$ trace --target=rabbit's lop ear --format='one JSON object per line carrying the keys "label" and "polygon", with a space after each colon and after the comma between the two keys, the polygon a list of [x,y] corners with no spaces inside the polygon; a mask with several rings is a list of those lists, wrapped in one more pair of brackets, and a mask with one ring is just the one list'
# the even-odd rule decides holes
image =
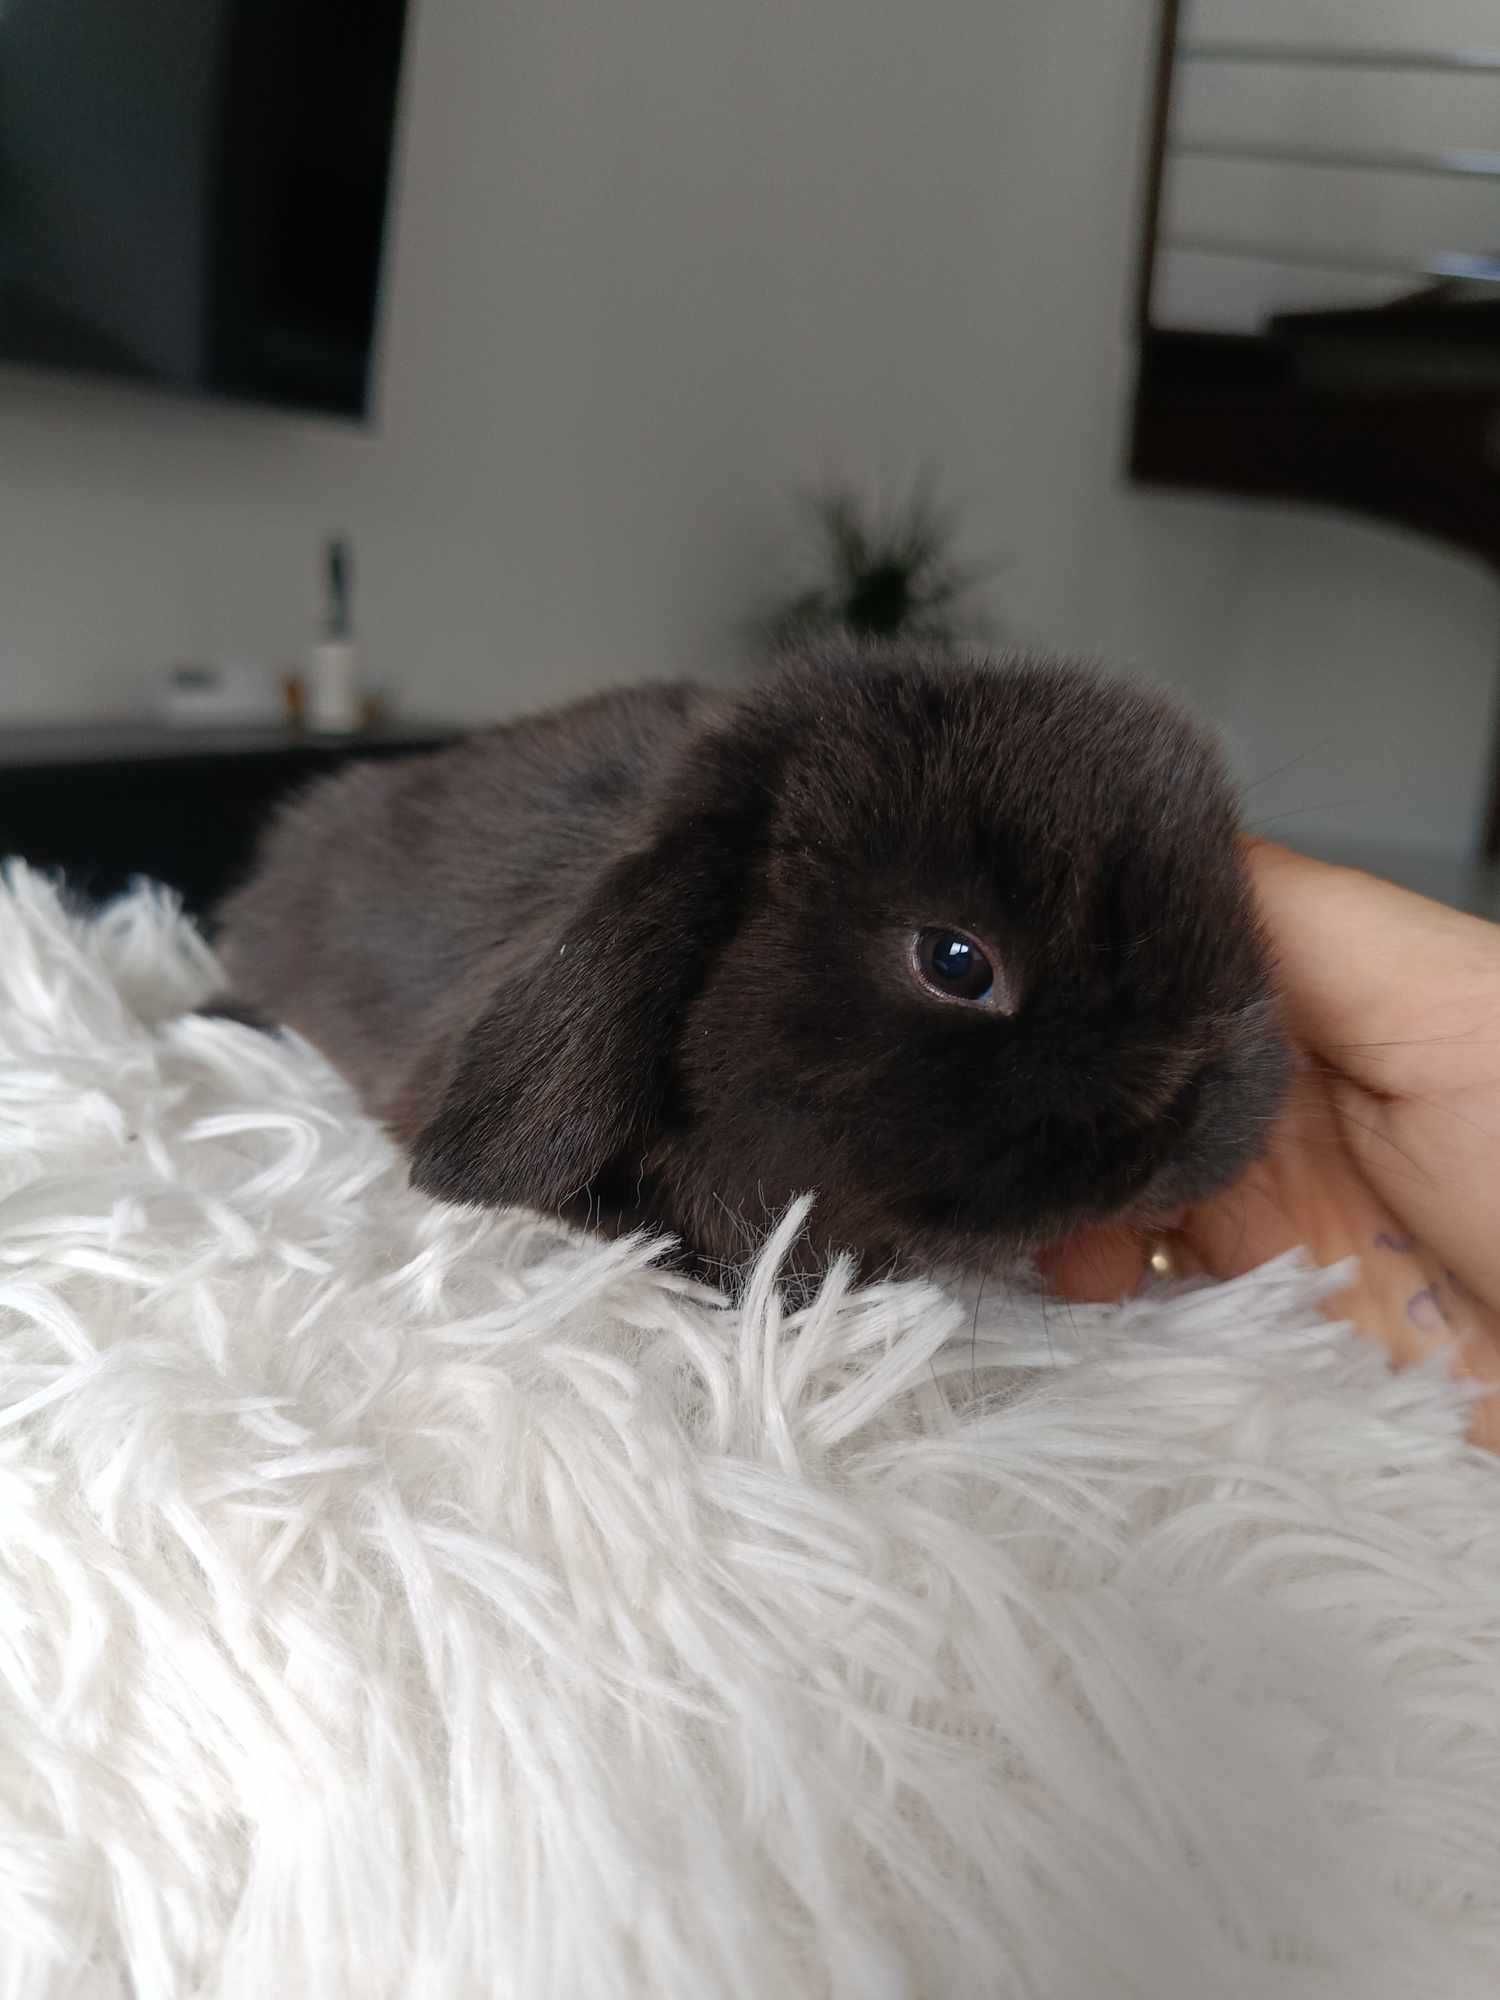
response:
{"label": "rabbit's lop ear", "polygon": [[414,1142],[413,1184],[444,1200],[490,1206],[517,1204],[555,1213],[584,1191],[619,1154],[641,1154],[659,1125],[680,1023],[714,956],[738,925],[750,864],[759,847],[775,784],[774,750],[765,730],[743,725],[709,735],[692,745],[672,777],[669,796],[643,841],[611,866],[575,920],[533,967],[508,979],[461,1043],[436,1114]]}

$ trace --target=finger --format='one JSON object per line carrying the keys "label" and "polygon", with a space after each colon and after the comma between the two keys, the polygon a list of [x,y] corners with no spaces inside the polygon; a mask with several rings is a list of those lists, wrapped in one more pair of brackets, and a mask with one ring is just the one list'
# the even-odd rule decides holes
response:
{"label": "finger", "polygon": [[[1430,1291],[1440,1272],[1434,1259],[1425,1261],[1397,1218],[1377,1202],[1346,1165],[1328,1167],[1314,1202],[1302,1198],[1289,1206],[1284,1175],[1256,1169],[1234,1190],[1192,1212],[1184,1226],[1185,1245],[1204,1271],[1220,1280],[1242,1276],[1292,1249],[1304,1249],[1315,1264],[1327,1268],[1354,1260],[1352,1275],[1326,1302],[1327,1316],[1351,1323],[1384,1346],[1399,1366],[1424,1359],[1440,1339],[1452,1337],[1447,1322]],[[1401,1243],[1402,1253],[1377,1251],[1377,1245]]]}
{"label": "finger", "polygon": [[1399,1207],[1404,1233],[1418,1240],[1467,1293],[1493,1307],[1500,1299],[1500,1099],[1477,1090],[1467,1101],[1398,1099],[1381,1101],[1347,1083],[1331,1086],[1331,1100],[1341,1121],[1345,1147],[1373,1187],[1392,1190],[1392,1207]]}
{"label": "finger", "polygon": [[1191,1210],[1183,1227],[1205,1267],[1220,1277],[1240,1275],[1294,1248],[1305,1248],[1316,1262],[1331,1265],[1362,1253],[1378,1230],[1395,1226],[1388,1209],[1349,1152],[1331,1098],[1331,1084],[1324,1074],[1303,1064],[1295,1073],[1287,1102],[1264,1153],[1230,1189]]}
{"label": "finger", "polygon": [[1351,868],[1326,865],[1267,842],[1251,842],[1248,857],[1258,903],[1278,965],[1290,1024],[1298,1038],[1348,1076],[1380,1092],[1426,1093],[1489,1083],[1500,1089],[1500,927]]}
{"label": "finger", "polygon": [[1077,1230],[1066,1238],[1040,1251],[1035,1264],[1049,1290],[1074,1303],[1113,1303],[1137,1291],[1148,1270],[1148,1247],[1140,1233],[1123,1225],[1098,1225]]}
{"label": "finger", "polygon": [[1336,1086],[1324,1075],[1303,1068],[1294,1080],[1291,1097],[1267,1152],[1230,1190],[1191,1211],[1183,1224],[1185,1239],[1204,1269],[1220,1279],[1241,1275],[1294,1248],[1303,1248],[1318,1265],[1333,1266],[1355,1259],[1356,1274],[1330,1301],[1329,1310],[1380,1340],[1399,1364],[1419,1360],[1452,1335],[1453,1285],[1434,1290],[1445,1274],[1442,1258],[1421,1241],[1408,1220],[1385,1201],[1349,1144],[1333,1100]]}

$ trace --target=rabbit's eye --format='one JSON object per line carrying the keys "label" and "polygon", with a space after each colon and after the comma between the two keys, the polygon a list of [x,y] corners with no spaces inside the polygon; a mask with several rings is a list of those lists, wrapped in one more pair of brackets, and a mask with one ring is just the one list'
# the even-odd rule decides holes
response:
{"label": "rabbit's eye", "polygon": [[994,1001],[996,971],[985,951],[976,940],[959,930],[930,928],[915,933],[910,952],[912,970],[924,988],[937,997],[976,1004]]}

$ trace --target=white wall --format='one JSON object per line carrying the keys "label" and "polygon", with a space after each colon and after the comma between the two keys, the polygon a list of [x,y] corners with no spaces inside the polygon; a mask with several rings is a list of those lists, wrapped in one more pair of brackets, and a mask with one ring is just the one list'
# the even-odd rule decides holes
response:
{"label": "white wall", "polygon": [[[1232,726],[1250,769],[1306,755],[1298,781],[1307,827],[1462,846],[1472,831],[1500,614],[1491,582],[1449,556],[1370,528],[1126,490],[1118,482],[1141,130],[1154,10],[1150,0],[938,0],[873,9],[849,0],[426,0],[417,7],[377,435],[0,374],[0,717],[127,710],[155,663],[205,652],[291,655],[309,630],[319,535],[338,527],[355,536],[366,653],[413,710],[478,717],[638,672],[732,670],[742,621],[776,573],[796,486],[832,470],[897,481],[932,456],[965,509],[974,552],[1003,559],[994,601],[1019,636],[1105,654],[1180,685]],[[1344,804],[1343,764],[1358,769],[1360,803]]]}

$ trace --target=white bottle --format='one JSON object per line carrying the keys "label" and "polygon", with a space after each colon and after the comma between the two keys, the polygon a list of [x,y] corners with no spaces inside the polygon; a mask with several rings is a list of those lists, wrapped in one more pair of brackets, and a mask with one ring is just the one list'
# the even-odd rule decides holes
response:
{"label": "white bottle", "polygon": [[329,541],[325,554],[327,605],[324,638],[311,649],[304,710],[307,727],[318,734],[351,734],[363,726],[357,651],[353,640],[351,611],[352,565],[346,542],[336,539]]}

